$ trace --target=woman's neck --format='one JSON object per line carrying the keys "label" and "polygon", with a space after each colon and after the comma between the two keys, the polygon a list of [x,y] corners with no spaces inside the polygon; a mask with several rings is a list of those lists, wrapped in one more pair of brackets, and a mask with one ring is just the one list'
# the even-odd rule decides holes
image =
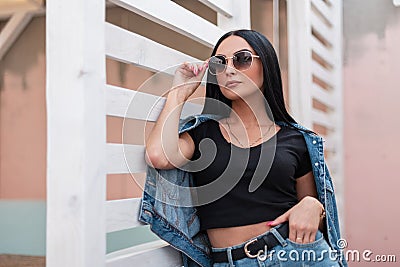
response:
{"label": "woman's neck", "polygon": [[255,100],[251,101],[251,99],[246,99],[246,101],[242,99],[232,100],[232,110],[229,117],[230,122],[234,123],[239,122],[243,124],[247,128],[258,126],[266,126],[271,125],[272,121],[270,119],[267,115],[264,100],[264,98],[260,100],[259,96]]}

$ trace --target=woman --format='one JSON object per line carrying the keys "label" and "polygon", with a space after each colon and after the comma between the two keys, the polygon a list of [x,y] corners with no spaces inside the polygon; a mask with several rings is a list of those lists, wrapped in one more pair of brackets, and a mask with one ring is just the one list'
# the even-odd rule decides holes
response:
{"label": "woman", "polygon": [[[335,201],[331,180],[321,153],[323,139],[298,124],[285,109],[279,65],[274,49],[265,36],[253,30],[239,30],[226,33],[217,43],[210,59],[200,65],[185,62],[176,70],[172,88],[168,94],[165,105],[146,142],[146,161],[149,166],[140,219],[152,225],[152,230],[182,252],[185,266],[290,266],[300,266],[304,264],[320,266],[346,266],[345,260],[333,257],[329,250],[337,249],[336,242],[340,235]],[[183,121],[179,119],[182,111],[182,105],[198,87],[208,67],[206,101],[202,114]],[[190,190],[191,205],[181,204],[188,200],[188,194],[173,186],[193,186],[199,190]],[[210,138],[213,143],[201,142]],[[183,174],[177,171],[182,168]]]}

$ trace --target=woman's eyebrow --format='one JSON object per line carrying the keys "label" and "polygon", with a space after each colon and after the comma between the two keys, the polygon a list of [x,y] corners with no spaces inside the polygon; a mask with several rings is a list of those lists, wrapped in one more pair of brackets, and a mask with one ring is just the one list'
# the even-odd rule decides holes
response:
{"label": "woman's eyebrow", "polygon": [[[247,48],[242,48],[244,49],[241,49],[233,53],[233,54],[243,51],[247,51],[251,52],[251,50]],[[217,54],[215,55],[219,55],[226,56],[222,54]]]}

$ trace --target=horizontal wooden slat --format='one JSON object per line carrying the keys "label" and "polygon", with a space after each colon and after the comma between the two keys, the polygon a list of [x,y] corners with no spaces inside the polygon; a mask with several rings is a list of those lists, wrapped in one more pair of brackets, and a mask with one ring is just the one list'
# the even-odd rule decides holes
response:
{"label": "horizontal wooden slat", "polygon": [[[19,13],[24,12],[22,13],[28,12],[32,17],[41,16],[46,13],[45,7],[40,3],[34,3],[32,0],[29,4],[26,0],[25,2],[21,2],[17,4],[15,3],[14,3],[10,5],[2,5],[0,4],[0,21],[4,21],[10,18],[16,14]],[[0,3],[4,1],[5,0],[1,0]]]}
{"label": "horizontal wooden slat", "polygon": [[311,112],[311,118],[313,123],[316,123],[321,125],[324,126],[330,130],[334,129],[335,124],[334,123],[331,116],[328,116],[330,115],[319,110],[313,109]]}
{"label": "horizontal wooden slat", "polygon": [[233,13],[232,8],[232,0],[197,0],[217,12],[229,18],[231,18]]}
{"label": "horizontal wooden slat", "polygon": [[317,54],[325,61],[332,66],[335,64],[333,64],[334,60],[332,51],[321,43],[315,36],[311,35],[311,47],[313,51]]}
{"label": "horizontal wooden slat", "polygon": [[335,43],[334,42],[333,37],[334,39],[334,34],[333,29],[325,25],[317,15],[312,12],[310,13],[311,23],[311,24],[314,30],[320,34],[323,38],[331,44]]}
{"label": "horizontal wooden slat", "polygon": [[332,93],[322,88],[315,84],[312,85],[311,95],[320,102],[327,106],[329,108],[333,110],[335,109],[335,107],[332,99],[333,97]]}
{"label": "horizontal wooden slat", "polygon": [[142,36],[106,22],[105,24],[106,46],[106,53],[107,57],[123,62],[136,65],[154,72],[161,71],[173,75],[175,70],[178,65],[186,61],[191,62],[201,61],[200,60],[168,47]]}
{"label": "horizontal wooden slat", "polygon": [[[106,85],[106,101],[107,115],[119,117],[152,121],[156,121],[165,104],[165,97],[161,97],[150,94],[127,89],[110,85]],[[202,105],[189,102],[185,102],[181,115],[182,118],[192,115],[201,113]]]}
{"label": "horizontal wooden slat", "polygon": [[176,250],[163,241],[161,240],[143,244],[133,247],[108,254],[106,256],[106,267],[116,267],[139,266],[151,266],[174,267],[182,267],[182,259],[179,251]]}
{"label": "horizontal wooden slat", "polygon": [[334,88],[336,83],[335,82],[333,74],[329,71],[324,68],[316,62],[314,61],[312,61],[311,65],[311,69],[312,73],[318,77],[320,79]]}
{"label": "horizontal wooden slat", "polygon": [[199,16],[180,6],[172,1],[166,0],[109,0],[113,3],[127,9],[161,25],[173,30],[179,33],[205,45],[208,47],[213,47],[216,42],[224,33],[224,31],[215,25]]}
{"label": "horizontal wooden slat", "polygon": [[143,145],[116,144],[113,143],[107,143],[107,173],[110,174],[133,173],[145,172],[146,168],[146,163],[144,158],[145,148]]}
{"label": "horizontal wooden slat", "polygon": [[107,114],[112,116],[143,120],[156,121],[165,103],[165,98],[146,93],[140,92],[119,87],[110,85],[106,85],[106,106]]}
{"label": "horizontal wooden slat", "polygon": [[143,225],[142,223],[138,221],[138,216],[140,205],[140,198],[133,198],[131,199],[126,199],[107,201],[106,204],[106,229],[107,233],[132,228]]}
{"label": "horizontal wooden slat", "polygon": [[320,0],[311,0],[311,2],[325,18],[326,20],[330,22],[331,26],[333,23],[332,24],[333,19],[333,12],[332,10],[324,1]]}

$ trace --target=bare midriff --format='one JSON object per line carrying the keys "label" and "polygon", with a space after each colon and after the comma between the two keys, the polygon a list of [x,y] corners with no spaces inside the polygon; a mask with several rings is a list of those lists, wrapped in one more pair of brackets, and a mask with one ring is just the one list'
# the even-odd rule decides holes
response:
{"label": "bare midriff", "polygon": [[221,228],[208,229],[207,232],[209,239],[211,243],[212,247],[219,248],[234,246],[244,242],[255,237],[264,233],[272,228],[266,224],[270,221],[263,222],[249,225]]}

